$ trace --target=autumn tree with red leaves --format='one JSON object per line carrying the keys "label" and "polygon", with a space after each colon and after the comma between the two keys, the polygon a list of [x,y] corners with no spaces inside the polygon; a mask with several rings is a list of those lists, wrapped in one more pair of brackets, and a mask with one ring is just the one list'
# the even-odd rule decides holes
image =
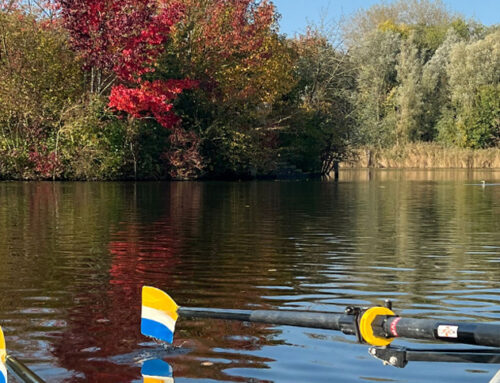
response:
{"label": "autumn tree with red leaves", "polygon": [[269,144],[272,140],[268,129],[273,127],[273,121],[268,118],[274,104],[294,87],[292,50],[286,39],[278,34],[277,16],[274,5],[269,1],[243,0],[180,0],[185,8],[183,21],[174,26],[159,69],[166,76],[173,76],[194,78],[199,81],[199,87],[188,99],[182,97],[177,109],[182,114],[184,128],[197,133],[201,141],[200,148],[209,174],[224,177],[252,173],[258,161],[267,161]]}
{"label": "autumn tree with red leaves", "polygon": [[169,42],[170,53],[184,75],[200,80],[200,86],[209,94],[213,101],[221,105],[258,103],[270,103],[291,89],[293,81],[291,77],[292,65],[286,43],[278,34],[277,17],[274,6],[270,1],[242,0],[178,0],[183,2],[185,10],[184,20],[173,27],[172,38]]}
{"label": "autumn tree with red leaves", "polygon": [[[177,137],[182,134],[178,118],[174,111],[173,101],[185,90],[195,88],[199,82],[188,79],[172,79],[157,72],[158,61],[164,51],[165,43],[170,37],[172,27],[183,18],[185,7],[180,2],[165,0],[59,0],[61,13],[65,27],[70,33],[72,45],[82,58],[89,75],[90,93],[109,94],[109,107],[118,112],[123,112],[132,120],[153,120],[163,127],[171,131],[176,130],[176,134],[170,136],[170,146],[174,145]],[[134,174],[137,174],[137,141],[137,127],[134,139],[129,140],[134,164]],[[193,163],[202,163],[197,157]],[[173,173],[174,176],[185,176]]]}
{"label": "autumn tree with red leaves", "polygon": [[78,51],[90,73],[90,92],[102,93],[111,88],[109,102],[110,107],[127,113],[134,118],[154,117],[159,124],[166,128],[172,129],[178,121],[173,111],[172,101],[184,90],[196,86],[196,82],[189,80],[171,80],[159,79],[149,80],[144,77],[154,73],[158,58],[163,51],[164,43],[169,37],[172,26],[179,21],[183,14],[183,5],[175,2],[143,0],[59,0],[65,27],[69,30],[73,47]]}

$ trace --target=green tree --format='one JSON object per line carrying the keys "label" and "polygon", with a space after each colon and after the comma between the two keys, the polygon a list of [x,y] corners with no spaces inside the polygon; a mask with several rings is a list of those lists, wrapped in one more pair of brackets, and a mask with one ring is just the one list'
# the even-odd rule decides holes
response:
{"label": "green tree", "polygon": [[500,83],[500,31],[496,30],[482,39],[468,43],[464,41],[455,44],[450,53],[450,59],[447,69],[449,79],[451,96],[451,106],[445,111],[439,124],[440,138],[445,142],[463,147],[479,148],[491,146],[497,143],[499,125],[498,118],[498,98],[494,100],[498,93],[498,87]]}
{"label": "green tree", "polygon": [[[424,34],[428,35],[427,39],[430,43],[433,39],[433,35],[440,35],[443,33],[440,29],[444,26],[450,25],[458,16],[449,10],[441,0],[398,0],[388,3],[384,2],[374,5],[367,9],[362,9],[355,13],[344,25],[345,35],[349,46],[355,46],[373,31],[382,27],[383,32],[389,30],[408,33],[411,28],[419,28],[423,31],[428,28]],[[439,44],[434,43],[436,48]],[[446,33],[445,29],[443,37]]]}
{"label": "green tree", "polygon": [[422,86],[424,101],[424,108],[421,122],[423,133],[422,139],[426,141],[431,141],[437,138],[438,123],[442,116],[442,113],[447,111],[450,105],[450,91],[449,80],[447,72],[447,67],[450,60],[450,54],[452,49],[461,39],[454,29],[450,29],[445,40],[436,51],[430,60],[424,65],[422,75]]}
{"label": "green tree", "polygon": [[53,24],[48,24],[24,13],[13,11],[9,13],[0,13],[0,172],[9,177],[52,177],[60,172],[56,150],[56,140],[57,132],[64,118],[65,111],[83,95],[83,77],[78,60],[68,46],[66,36],[62,30]]}
{"label": "green tree", "polygon": [[398,61],[396,66],[398,85],[395,98],[396,110],[396,145],[404,144],[410,141],[415,141],[421,139],[425,133],[422,130],[423,95],[421,82],[422,74],[422,60],[419,56],[419,51],[414,41],[412,32],[409,39],[402,41],[400,54],[398,56]]}
{"label": "green tree", "polygon": [[358,126],[358,141],[362,144],[370,144],[380,146],[391,145],[394,141],[394,131],[395,121],[394,106],[397,82],[397,72],[396,67],[401,44],[401,38],[399,34],[389,31],[385,32],[374,30],[366,35],[351,51],[351,59],[357,70],[356,79],[357,86],[355,98],[356,115]]}

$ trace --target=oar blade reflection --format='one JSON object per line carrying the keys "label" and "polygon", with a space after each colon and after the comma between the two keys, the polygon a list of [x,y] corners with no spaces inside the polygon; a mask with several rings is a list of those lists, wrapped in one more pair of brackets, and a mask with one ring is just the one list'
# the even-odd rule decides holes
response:
{"label": "oar blade reflection", "polygon": [[143,379],[143,383],[174,383],[173,374],[171,366],[167,363],[161,360],[157,359],[153,359],[144,362],[141,372]]}

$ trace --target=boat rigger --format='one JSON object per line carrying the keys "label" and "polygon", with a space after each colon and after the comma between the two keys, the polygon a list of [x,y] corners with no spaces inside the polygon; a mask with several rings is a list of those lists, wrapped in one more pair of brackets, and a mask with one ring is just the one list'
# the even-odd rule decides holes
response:
{"label": "boat rigger", "polygon": [[[156,288],[145,286],[142,293],[143,301],[143,322],[147,325],[142,327],[143,334],[163,341],[168,343],[172,343],[175,326],[178,317],[193,318],[207,318],[233,320],[279,325],[326,329],[340,331],[348,335],[355,335],[360,343],[364,343],[374,346],[388,346],[397,338],[404,338],[416,340],[429,340],[500,348],[500,324],[477,323],[448,321],[429,319],[417,319],[400,317],[393,312],[391,302],[387,301],[384,307],[359,308],[351,306],[347,307],[344,313],[319,312],[283,310],[234,310],[207,308],[185,307],[178,306],[168,294]],[[151,315],[151,302],[154,302],[154,311]]]}

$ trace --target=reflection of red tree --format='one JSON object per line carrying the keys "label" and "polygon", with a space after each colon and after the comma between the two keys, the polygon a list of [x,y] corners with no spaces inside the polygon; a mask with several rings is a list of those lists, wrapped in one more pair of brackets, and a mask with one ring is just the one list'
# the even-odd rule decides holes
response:
{"label": "reflection of red tree", "polygon": [[[130,382],[140,378],[140,363],[147,340],[140,333],[140,292],[143,285],[151,285],[173,293],[180,304],[234,308],[247,308],[249,303],[265,308],[268,303],[261,298],[262,292],[256,285],[255,277],[261,278],[274,264],[267,258],[259,257],[259,262],[240,260],[238,255],[218,254],[222,242],[221,233],[226,233],[227,227],[234,228],[235,218],[219,207],[212,197],[215,192],[227,190],[224,185],[211,186],[210,193],[202,193],[207,186],[202,183],[159,184],[157,189],[148,184],[147,192],[138,188],[137,194],[125,223],[111,233],[107,248],[110,256],[91,256],[87,274],[75,277],[75,285],[79,288],[74,305],[68,310],[66,334],[54,344],[53,351],[62,367],[76,372],[67,383],[93,382]],[[176,376],[238,381],[249,381],[245,377],[229,376],[225,370],[233,368],[265,368],[269,360],[247,352],[276,342],[272,339],[274,332],[263,325],[248,325],[238,322],[199,320],[181,320],[175,343],[191,351],[180,359],[170,354],[168,361],[173,367]],[[225,360],[208,369],[199,363],[210,358]],[[228,239],[234,241],[236,234],[228,231]],[[86,260],[78,260],[79,271]],[[227,195],[232,198],[239,198],[238,193]],[[224,202],[224,206],[232,205]]]}
{"label": "reflection of red tree", "polygon": [[[81,292],[76,299],[78,303],[72,310],[69,316],[67,331],[60,343],[56,345],[54,351],[63,367],[79,372],[80,377],[73,378],[70,382],[127,382],[137,379],[140,375],[140,366],[133,366],[133,356],[128,360],[118,361],[109,358],[129,353],[139,349],[138,343],[146,341],[140,333],[140,290],[145,283],[167,289],[172,270],[180,261],[176,258],[178,238],[168,221],[160,221],[144,227],[132,224],[122,231],[113,234],[109,249],[112,259],[107,290],[99,288]],[[96,285],[101,287],[103,282]]]}

